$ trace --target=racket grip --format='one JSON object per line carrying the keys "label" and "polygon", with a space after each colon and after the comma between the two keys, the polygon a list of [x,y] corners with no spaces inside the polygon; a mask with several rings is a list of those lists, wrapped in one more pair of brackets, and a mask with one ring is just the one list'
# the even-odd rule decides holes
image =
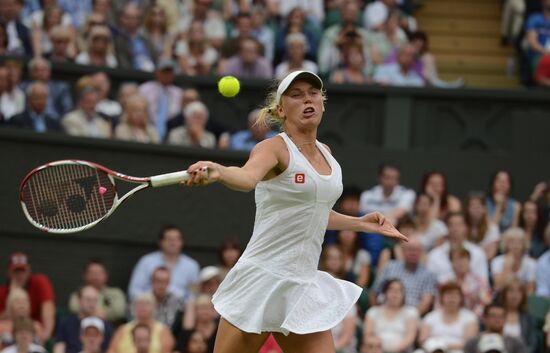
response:
{"label": "racket grip", "polygon": [[190,175],[185,171],[176,172],[158,175],[150,177],[150,185],[153,187],[160,187],[172,185],[177,184],[188,179]]}

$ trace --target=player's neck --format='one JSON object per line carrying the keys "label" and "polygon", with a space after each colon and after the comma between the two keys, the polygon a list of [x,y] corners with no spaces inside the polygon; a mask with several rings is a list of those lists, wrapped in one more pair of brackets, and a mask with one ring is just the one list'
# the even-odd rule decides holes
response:
{"label": "player's neck", "polygon": [[297,131],[286,131],[287,135],[293,142],[300,151],[316,149],[316,134],[314,131],[305,133]]}

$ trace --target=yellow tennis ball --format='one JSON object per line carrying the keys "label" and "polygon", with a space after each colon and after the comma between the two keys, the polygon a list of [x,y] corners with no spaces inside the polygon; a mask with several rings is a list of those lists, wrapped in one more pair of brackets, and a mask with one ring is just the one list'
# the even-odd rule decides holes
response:
{"label": "yellow tennis ball", "polygon": [[236,77],[232,76],[223,76],[218,82],[218,89],[221,94],[225,97],[233,97],[237,95],[239,93],[240,89],[240,83],[239,81]]}

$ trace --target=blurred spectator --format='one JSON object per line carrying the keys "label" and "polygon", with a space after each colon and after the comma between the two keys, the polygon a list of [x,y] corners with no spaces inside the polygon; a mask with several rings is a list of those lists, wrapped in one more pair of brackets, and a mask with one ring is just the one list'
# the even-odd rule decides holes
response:
{"label": "blurred spectator", "polygon": [[107,26],[93,26],[87,36],[88,39],[87,50],[82,52],[76,57],[75,62],[84,65],[105,66],[113,68],[117,66],[117,60],[112,51],[113,49],[111,32]]}
{"label": "blurred spectator", "polygon": [[520,228],[511,227],[507,229],[502,235],[502,254],[494,258],[491,262],[491,270],[493,282],[495,290],[500,291],[512,278],[517,278],[527,287],[528,293],[534,293],[536,281],[536,261],[527,255],[529,242],[524,231]]}
{"label": "blurred spectator", "polygon": [[181,98],[181,111],[176,114],[170,118],[167,122],[167,131],[168,135],[173,128],[184,125],[185,121],[184,117],[183,112],[187,106],[189,104],[196,101],[200,101],[201,99],[199,92],[194,88],[184,88]]}
{"label": "blurred spectator", "polygon": [[[331,329],[334,340],[336,351],[344,353],[356,353],[357,339],[355,335],[355,324],[358,318],[356,306],[354,304],[342,321],[336,326]],[[345,255],[339,246],[333,245],[328,245],[323,248],[320,258],[319,268],[338,279],[345,279],[346,275],[346,264]]]}
{"label": "blurred spectator", "polygon": [[407,7],[407,0],[375,0],[365,7],[363,15],[363,22],[366,28],[371,30],[376,28],[390,16],[392,12],[397,13],[400,27],[410,32],[416,30],[416,21],[413,17],[406,14],[402,9]]}
{"label": "blurred spectator", "polygon": [[231,268],[236,264],[242,253],[242,248],[238,239],[234,238],[226,238],[222,243],[219,250],[219,263],[218,267],[220,280],[223,280]]}
{"label": "blurred spectator", "polygon": [[70,135],[86,137],[109,138],[111,137],[111,124],[98,115],[96,111],[96,106],[99,100],[99,95],[97,91],[94,87],[88,86],[79,93],[77,108],[71,112],[67,113],[62,119],[61,123],[66,133]]}
{"label": "blurred spectator", "polygon": [[288,57],[288,47],[286,41],[287,35],[294,33],[302,33],[307,39],[307,48],[306,57],[308,60],[315,61],[317,60],[317,40],[315,32],[308,28],[307,24],[306,13],[302,7],[294,7],[288,13],[281,29],[277,32],[275,46],[275,65]]}
{"label": "blurred spectator", "polygon": [[[379,256],[377,264],[376,274],[379,275],[387,263],[391,260],[403,260],[404,257],[402,248],[400,244],[396,242],[392,241],[384,241],[384,247]],[[413,237],[418,240],[422,242],[423,239],[416,233],[416,227],[415,223],[412,218],[406,215],[399,219],[395,227],[404,235],[409,238]],[[422,263],[426,262],[425,253],[423,250],[420,262]]]}
{"label": "blurred spectator", "polygon": [[14,321],[13,326],[13,334],[15,341],[14,345],[10,346],[6,348],[1,351],[3,353],[46,353],[46,350],[41,346],[37,344],[33,343],[33,339],[35,332],[33,321],[29,318],[19,318]]}
{"label": "blurred spectator", "polygon": [[199,20],[203,21],[206,38],[213,47],[217,49],[221,48],[223,42],[226,37],[226,29],[223,17],[220,12],[212,8],[213,0],[195,0],[192,10],[183,12],[178,24],[178,32],[186,32],[188,31],[193,20]]}
{"label": "blurred spectator", "polygon": [[343,56],[343,66],[332,73],[330,79],[331,83],[342,84],[367,84],[372,82],[366,73],[365,66],[366,65],[364,53],[361,45],[351,44],[343,48],[342,52]]}
{"label": "blurred spectator", "polygon": [[150,122],[148,111],[147,102],[145,98],[138,94],[137,94],[128,98],[125,105],[125,109],[123,114],[121,123],[116,126],[114,134],[115,138],[121,140],[149,143],[159,143],[160,139],[154,126]]}
{"label": "blurred spectator", "polygon": [[55,323],[55,297],[52,285],[49,279],[43,274],[38,273],[33,274],[29,260],[26,254],[19,252],[15,252],[10,255],[8,262],[8,272],[7,276],[8,280],[6,284],[0,286],[0,316],[4,316],[8,297],[12,289],[21,288],[25,290],[29,295],[31,307],[30,317],[43,325],[44,331],[43,337],[45,341],[52,336]]}
{"label": "blurred spectator", "polygon": [[207,266],[202,268],[199,275],[200,283],[199,289],[199,293],[207,294],[212,296],[217,290],[221,282],[221,276],[220,278],[221,273],[220,269],[216,266]]}
{"label": "blurred spectator", "polygon": [[3,0],[0,4],[0,20],[5,23],[8,41],[7,50],[8,54],[13,55],[23,55],[29,57],[33,55],[30,31],[21,21],[21,11],[24,3],[23,0]]}
{"label": "blurred spectator", "polygon": [[[6,305],[5,316],[0,321],[0,350],[1,350],[15,343],[13,335],[13,329],[14,321],[25,318],[30,318],[31,310],[31,305],[29,296],[26,291],[20,288],[12,288],[8,297]],[[45,341],[43,326],[37,321],[33,320],[34,332],[33,342],[42,346]]]}
{"label": "blurred spectator", "polygon": [[125,82],[120,85],[119,88],[117,95],[117,100],[120,104],[121,109],[121,113],[125,108],[127,104],[128,99],[133,96],[139,94],[139,87],[136,83],[132,82]]}
{"label": "blurred spectator", "polygon": [[384,301],[383,305],[371,307],[366,313],[364,327],[364,337],[368,337],[374,335],[381,338],[383,350],[386,352],[405,353],[410,351],[415,341],[418,329],[419,315],[416,308],[405,304],[406,292],[402,282],[398,279],[389,279],[383,285],[382,292],[384,295]]}
{"label": "blurred spectator", "polygon": [[446,344],[447,348],[453,351],[462,351],[467,341],[476,335],[479,329],[476,315],[471,311],[464,308],[462,304],[464,299],[460,286],[455,282],[448,282],[439,289],[441,307],[427,314],[422,321],[419,341],[423,343],[430,338],[440,339]]}
{"label": "blurred spectator", "polygon": [[90,13],[86,18],[82,28],[78,33],[77,38],[77,45],[80,52],[87,52],[89,44],[89,35],[92,29],[97,26],[104,27],[108,27],[111,32],[115,30],[114,26],[113,28],[109,27],[106,16],[100,13]]}
{"label": "blurred spectator", "polygon": [[365,337],[364,338],[362,343],[360,347],[360,353],[383,353],[382,344],[382,342],[380,338],[376,336],[372,335],[371,336]]}
{"label": "blurred spectator", "polygon": [[166,136],[166,124],[169,118],[175,115],[181,111],[181,103],[182,89],[174,85],[175,73],[175,63],[167,59],[161,59],[155,72],[155,79],[141,84],[139,88],[139,93],[147,99],[149,110],[149,116],[154,125],[161,140],[165,140]]}
{"label": "blurred spectator", "polygon": [[115,23],[114,19],[119,13],[114,11],[110,11],[114,1],[110,0],[92,0],[92,7],[91,14],[100,14],[104,16],[107,20],[109,27],[114,27]]}
{"label": "blurred spectator", "polygon": [[519,223],[519,226],[523,229],[530,244],[529,249],[529,253],[532,257],[537,258],[545,251],[549,248],[546,246],[543,235],[543,230],[541,229],[541,225],[539,214],[539,206],[535,201],[527,200],[522,205]]}
{"label": "blurred spectator", "polygon": [[451,250],[449,257],[452,264],[453,273],[440,279],[440,283],[444,284],[451,281],[455,281],[461,288],[463,296],[463,301],[462,305],[473,312],[479,317],[481,317],[485,306],[491,302],[492,298],[491,289],[488,282],[478,274],[471,270],[470,263],[471,259],[470,254],[465,248],[456,248]]}
{"label": "blurred spectator", "polygon": [[51,79],[52,72],[51,67],[51,63],[45,59],[40,57],[35,57],[28,62],[28,68],[31,81],[26,82],[22,85],[22,89],[25,89],[28,84],[33,81],[40,81],[48,85],[49,91],[46,113],[55,118],[59,119],[73,108],[73,103],[70,88],[67,82],[55,80]]}
{"label": "blurred spectator", "polygon": [[[537,261],[536,272],[536,295],[550,298],[550,248],[540,256]],[[550,247],[550,225],[548,225],[544,233],[544,236],[547,246]]]}
{"label": "blurred spectator", "polygon": [[399,184],[400,180],[400,170],[395,166],[387,164],[382,164],[378,170],[378,185],[367,191],[365,191],[361,194],[360,203],[361,212],[368,213],[375,211],[382,212],[391,222],[395,224],[397,220],[407,213],[411,213],[415,197],[415,192]]}
{"label": "blurred spectator", "polygon": [[150,353],[151,345],[151,330],[149,326],[145,324],[140,323],[135,326],[132,330],[132,337],[133,343],[135,347],[135,353]]}
{"label": "blurred spectator", "polygon": [[8,35],[6,27],[6,25],[1,19],[0,22],[0,55],[4,56],[9,54],[8,51]]}
{"label": "blurred spectator", "polygon": [[336,205],[338,212],[342,213],[346,215],[355,216],[360,216],[360,197],[362,192],[360,188],[354,185],[350,186],[344,186],[342,194],[339,199]]}
{"label": "blurred spectator", "polygon": [[42,82],[38,81],[30,84],[27,88],[27,107],[24,112],[13,116],[9,121],[9,125],[17,128],[30,129],[36,132],[63,132],[62,128],[58,120],[49,115],[46,110],[49,92],[48,86]]}
{"label": "blurred spectator", "polygon": [[127,2],[123,8],[120,17],[120,26],[114,38],[114,43],[118,65],[122,68],[139,70],[152,72],[155,69],[154,56],[155,51],[151,43],[140,31],[142,24],[142,11],[132,2]]}
{"label": "blurred spectator", "polygon": [[505,0],[502,10],[501,35],[502,40],[501,41],[503,45],[511,43],[515,43],[522,31],[522,27],[524,19],[526,5],[524,0]]}
{"label": "blurred spectator", "polygon": [[[100,259],[92,259],[84,266],[83,277],[83,281],[84,285],[88,285],[94,287],[98,292],[98,302],[99,308],[96,313],[100,318],[114,325],[121,322],[125,318],[127,305],[125,294],[120,288],[107,286],[109,275],[105,265]],[[74,313],[79,313],[79,303],[78,292],[76,291],[71,294],[69,302],[69,309]]]}
{"label": "blurred spectator", "polygon": [[510,336],[520,339],[523,343],[529,347],[528,353],[534,353],[537,346],[536,328],[534,319],[528,310],[528,300],[527,287],[517,279],[511,279],[497,295],[497,302],[506,308],[506,318],[503,331],[504,334]]}
{"label": "blurred spectator", "polygon": [[4,118],[7,122],[13,116],[20,113],[24,110],[25,104],[25,97],[23,93],[19,88],[11,84],[11,74],[10,69],[6,66],[0,65],[0,113]]}
{"label": "blurred spectator", "polygon": [[394,48],[399,48],[407,43],[408,41],[406,34],[399,26],[399,14],[395,11],[391,11],[388,15],[385,21],[381,23],[370,32],[368,38],[368,49],[370,58],[375,70],[377,65],[385,63]]}
{"label": "blurred spectator", "polygon": [[471,261],[470,265],[471,271],[477,273],[488,282],[489,276],[487,261],[484,251],[478,246],[466,240],[467,229],[464,215],[460,213],[448,213],[446,223],[448,230],[448,236],[446,241],[441,245],[435,248],[429,252],[426,265],[428,269],[434,273],[440,281],[453,273],[452,266],[449,256],[451,250],[457,248],[465,248],[470,254]]}
{"label": "blurred spectator", "polygon": [[77,1],[71,0],[58,0],[59,5],[65,12],[71,16],[73,26],[77,28],[77,29],[81,29],[83,23],[87,15],[91,12],[92,8],[92,4],[93,0],[81,0]]}
{"label": "blurred spectator", "polygon": [[133,329],[138,325],[143,324],[150,328],[150,346],[149,353],[170,353],[174,347],[174,339],[169,329],[162,323],[154,318],[155,300],[153,295],[149,293],[143,293],[135,296],[132,304],[132,308],[135,319],[121,326],[117,329],[107,352],[108,353],[119,353],[136,352],[134,341],[136,337]]}
{"label": "blurred spectator", "polygon": [[536,66],[535,71],[534,77],[535,81],[539,86],[546,87],[550,87],[550,54],[544,54]]}
{"label": "blurred spectator", "polygon": [[117,122],[122,113],[122,107],[118,101],[109,99],[109,95],[111,88],[111,81],[108,75],[104,72],[101,71],[96,73],[92,76],[94,86],[97,90],[99,95],[99,101],[96,106],[96,111],[101,115],[112,121]]}
{"label": "blurred spectator", "polygon": [[425,85],[425,84],[422,78],[412,69],[415,59],[415,49],[409,44],[405,44],[399,48],[397,56],[397,63],[379,65],[374,76],[374,81],[380,84],[385,85],[421,87]]}
{"label": "blurred spectator", "polygon": [[512,178],[509,172],[504,170],[498,170],[493,176],[491,180],[489,196],[487,198],[487,206],[489,216],[492,222],[498,225],[501,232],[505,231],[508,227],[517,227],[519,223],[519,218],[521,206],[516,200],[510,197],[510,195],[512,188]]}
{"label": "blurred spectator", "polygon": [[444,220],[448,212],[460,212],[462,208],[460,201],[456,196],[449,194],[447,179],[444,173],[437,171],[432,171],[425,174],[422,179],[421,188],[421,192],[425,193],[433,198],[433,202],[432,206],[434,217]]}
{"label": "blurred spectator", "polygon": [[488,215],[485,196],[481,193],[471,193],[465,203],[465,210],[464,214],[468,229],[467,234],[467,240],[483,248],[485,252],[486,257],[489,261],[493,259],[497,253],[500,239],[500,233],[497,225],[493,223],[489,220]]}
{"label": "blurred spectator", "polygon": [[151,283],[152,293],[154,296],[156,304],[155,315],[155,319],[170,327],[173,325],[178,311],[182,310],[183,306],[183,300],[169,291],[168,287],[170,283],[171,274],[167,267],[160,266],[152,273]]}
{"label": "blurred spectator", "polygon": [[413,236],[409,238],[409,242],[402,244],[403,254],[403,260],[394,260],[389,262],[383,269],[372,285],[370,297],[370,304],[375,305],[377,301],[375,296],[380,295],[383,283],[391,279],[398,279],[402,282],[406,292],[405,301],[406,304],[417,308],[420,315],[426,314],[431,308],[436,292],[436,277],[423,265],[420,262],[423,252],[423,248],[422,244],[418,238]]}
{"label": "blurred spectator", "polygon": [[550,27],[550,0],[542,0],[542,12],[535,13],[529,16],[525,25],[525,29],[528,46],[528,55],[531,68],[533,70],[537,67],[540,60],[545,54],[548,54],[549,50],[548,44],[550,39],[550,34],[548,30]]}
{"label": "blurred spectator", "polygon": [[[44,55],[45,58],[51,62],[56,63],[62,63],[73,62],[73,54],[68,50],[71,44],[74,40],[73,34],[68,27],[57,25],[59,26],[55,26],[49,30],[49,37],[52,43],[52,47],[50,53]],[[77,46],[74,43],[73,46]]]}
{"label": "blurred spectator", "polygon": [[539,222],[543,229],[549,223],[550,215],[550,190],[548,182],[538,182],[535,186],[529,198],[532,201],[538,203],[539,213]]}
{"label": "blurred spectator", "polygon": [[240,41],[238,54],[231,57],[219,64],[218,71],[219,75],[232,75],[236,77],[243,78],[271,79],[273,75],[273,71],[271,65],[266,58],[262,57],[260,53],[260,43],[251,38],[247,38]]}
{"label": "blurred spectator", "polygon": [[136,265],[133,270],[129,285],[128,292],[129,297],[133,299],[137,295],[151,290],[150,282],[155,269],[162,266],[167,267],[171,273],[171,279],[169,289],[170,292],[184,299],[188,299],[190,294],[188,290],[189,286],[198,282],[199,270],[199,265],[195,260],[184,254],[181,254],[184,244],[183,236],[180,229],[174,226],[164,226],[159,233],[159,246],[160,250],[148,254],[142,257]]}
{"label": "blurred spectator", "polygon": [[252,7],[251,13],[252,25],[252,29],[251,36],[257,40],[262,44],[264,52],[264,56],[269,62],[273,62],[274,57],[275,43],[275,36],[273,31],[266,23],[267,17],[268,15],[267,10],[263,5],[257,4]]}
{"label": "blurred spectator", "polygon": [[[228,58],[237,54],[239,49],[239,44],[242,39],[252,38],[252,18],[249,12],[237,14],[234,18],[234,29],[224,41],[222,45],[220,53],[222,58]],[[261,51],[263,55],[263,47]]]}
{"label": "blurred spectator", "polygon": [[178,332],[177,337],[176,351],[183,352],[187,352],[188,345],[194,333],[197,332],[201,334],[208,347],[207,352],[213,352],[216,333],[219,322],[217,314],[211,301],[211,296],[206,294],[200,294],[194,302],[196,315],[193,321],[185,322],[180,332]]}
{"label": "blurred spectator", "polygon": [[143,31],[144,37],[151,43],[153,50],[152,56],[155,63],[157,63],[161,57],[165,56],[167,47],[169,44],[171,35],[168,29],[168,20],[164,8],[157,4],[155,4],[146,10]]}
{"label": "blurred spectator", "polygon": [[425,250],[429,251],[433,248],[443,243],[448,232],[446,225],[440,220],[434,217],[434,206],[435,202],[432,196],[424,193],[418,195],[414,204],[414,222],[415,226],[414,233],[422,242]]}
{"label": "blurred spectator", "polygon": [[175,54],[177,57],[178,64],[181,74],[192,76],[201,75],[206,75],[210,74],[213,66],[218,60],[218,52],[206,41],[204,25],[202,21],[198,20],[194,20],[191,24],[186,39],[180,38],[175,44]]}
{"label": "blurred spectator", "polygon": [[286,36],[287,59],[278,65],[275,70],[275,78],[281,80],[291,72],[301,70],[305,70],[317,73],[318,69],[317,65],[312,61],[305,59],[305,55],[307,51],[307,40],[304,34],[300,33],[291,33]]}
{"label": "blurred spectator", "polygon": [[476,336],[470,339],[466,344],[464,348],[464,353],[477,353],[486,351],[481,349],[483,337],[490,335],[498,335],[503,341],[503,346],[501,352],[505,351],[507,353],[523,353],[529,351],[522,341],[516,338],[504,334],[503,332],[506,314],[505,308],[499,304],[494,303],[485,307],[483,318],[483,322],[485,330]]}
{"label": "blurred spectator", "polygon": [[[435,57],[428,50],[428,38],[425,32],[418,31],[411,34],[409,40],[415,49],[417,54],[417,58],[413,68],[426,83],[434,87],[447,88],[458,88],[464,86],[464,81],[461,77],[452,81],[445,81],[440,79],[435,61]],[[387,62],[392,60],[391,56],[385,61]],[[396,49],[393,54],[396,58],[397,50]]]}
{"label": "blurred spectator", "polygon": [[256,124],[257,119],[260,111],[259,109],[255,109],[249,113],[248,118],[248,129],[244,130],[238,131],[231,136],[231,149],[241,150],[245,150],[249,151],[258,143],[264,140],[272,137],[276,135],[276,133],[270,130],[268,126],[265,126],[261,124]]}
{"label": "blurred spectator", "polygon": [[290,15],[297,7],[305,14],[307,14],[307,19],[316,27],[321,27],[325,16],[324,9],[324,2],[321,0],[286,0],[282,1],[279,1],[279,13],[282,17],[286,17]]}
{"label": "blurred spectator", "polygon": [[367,251],[361,248],[361,240],[357,232],[348,230],[342,230],[337,232],[336,239],[338,244],[342,252],[344,259],[344,271],[345,269],[344,279],[355,283],[361,287],[366,287],[370,280],[370,274],[371,256]]}
{"label": "blurred spectator", "polygon": [[103,321],[97,317],[88,317],[81,320],[80,331],[80,339],[82,346],[82,351],[79,353],[103,353],[102,345],[104,340],[105,328]]}
{"label": "blurred spectator", "polygon": [[193,146],[207,148],[216,148],[216,139],[214,135],[205,129],[206,123],[208,119],[208,110],[202,102],[197,101],[189,104],[184,111],[185,125],[172,129],[170,132],[167,140],[169,144],[188,146]]}
{"label": "blurred spectator", "polygon": [[[83,320],[87,318],[105,316],[100,307],[99,302],[99,293],[96,288],[90,285],[85,285],[78,290],[78,312],[70,314],[62,318],[56,328],[55,339],[55,344],[53,348],[53,353],[79,353],[82,349],[82,343],[80,339],[81,335],[81,325]],[[112,335],[112,327],[101,319],[105,329],[104,340],[102,344],[102,349],[104,352],[107,348]]]}
{"label": "blurred spectator", "polygon": [[345,0],[341,7],[341,23],[333,25],[325,30],[322,35],[320,42],[317,60],[319,65],[319,69],[322,74],[328,74],[340,66],[342,59],[342,54],[341,49],[353,44],[362,46],[364,59],[368,57],[368,39],[370,34],[363,28],[359,27],[356,23],[357,17],[360,10],[357,0]]}
{"label": "blurred spectator", "polygon": [[[70,17],[66,17],[61,8],[56,5],[56,0],[52,3],[44,6],[44,10],[40,13],[35,13],[38,18],[33,18],[31,25],[31,36],[34,56],[42,56],[49,55],[52,51],[52,42],[49,34],[50,30],[57,26],[63,26],[71,32],[70,21]],[[70,53],[74,56],[76,48],[74,41],[71,41],[69,47]],[[71,38],[74,38],[72,31],[71,33]]]}

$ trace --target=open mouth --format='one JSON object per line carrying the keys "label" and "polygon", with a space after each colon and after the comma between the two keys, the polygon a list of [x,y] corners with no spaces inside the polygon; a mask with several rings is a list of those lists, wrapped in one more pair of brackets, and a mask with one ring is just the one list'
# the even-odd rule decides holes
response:
{"label": "open mouth", "polygon": [[312,107],[308,107],[303,110],[303,114],[306,116],[310,116],[314,114],[315,113],[315,109]]}

